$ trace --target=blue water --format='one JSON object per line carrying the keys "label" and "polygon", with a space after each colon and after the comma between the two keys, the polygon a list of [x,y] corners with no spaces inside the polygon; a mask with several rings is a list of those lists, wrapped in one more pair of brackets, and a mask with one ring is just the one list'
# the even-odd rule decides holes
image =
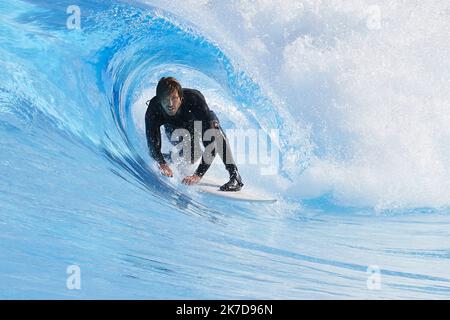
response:
{"label": "blue water", "polygon": [[[69,30],[66,26],[68,1],[31,1],[5,0],[0,3],[0,177],[0,299],[122,298],[127,299],[227,299],[231,298],[282,299],[450,298],[450,215],[442,204],[432,205],[376,208],[371,201],[358,205],[331,191],[312,197],[299,196],[309,187],[293,184],[297,178],[287,164],[292,154],[297,155],[296,168],[304,169],[313,152],[304,141],[296,141],[292,134],[293,121],[287,110],[282,111],[278,100],[270,97],[259,83],[236,58],[239,54],[203,32],[193,22],[157,7],[138,3],[109,1],[77,1],[81,9],[81,30]],[[199,194],[159,175],[149,159],[141,126],[142,105],[160,77],[171,74],[207,93],[207,98],[239,106],[231,115],[224,109],[218,111],[225,127],[270,128],[280,129],[281,168],[276,179],[288,184],[287,189],[266,186],[279,200],[274,204],[249,204],[229,201]],[[80,266],[82,288],[71,291],[66,285],[70,265]],[[376,291],[368,287],[370,265],[380,268],[379,286]],[[260,181],[255,171],[243,171],[244,179],[251,185]],[[327,148],[316,141],[318,155]]]}

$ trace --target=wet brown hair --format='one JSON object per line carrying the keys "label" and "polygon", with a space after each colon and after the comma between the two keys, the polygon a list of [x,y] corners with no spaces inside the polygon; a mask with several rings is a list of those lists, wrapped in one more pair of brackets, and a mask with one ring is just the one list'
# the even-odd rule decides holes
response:
{"label": "wet brown hair", "polygon": [[173,77],[164,77],[159,80],[156,90],[156,95],[160,100],[162,99],[174,91],[177,91],[180,98],[183,98],[183,91],[181,86],[179,82]]}

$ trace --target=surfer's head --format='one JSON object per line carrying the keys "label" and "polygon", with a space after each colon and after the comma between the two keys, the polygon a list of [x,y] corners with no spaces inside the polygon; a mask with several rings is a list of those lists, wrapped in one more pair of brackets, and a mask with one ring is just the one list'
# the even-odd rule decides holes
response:
{"label": "surfer's head", "polygon": [[183,93],[182,88],[179,82],[175,78],[171,77],[164,77],[159,80],[156,90],[156,94],[164,110],[168,115],[172,116],[176,114],[182,103],[183,97]]}

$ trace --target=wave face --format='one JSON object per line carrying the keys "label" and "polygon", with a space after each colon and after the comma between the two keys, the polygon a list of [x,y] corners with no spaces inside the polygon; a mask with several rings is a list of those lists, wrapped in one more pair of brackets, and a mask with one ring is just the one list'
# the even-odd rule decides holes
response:
{"label": "wave face", "polygon": [[[166,3],[160,0],[133,2],[103,1],[78,1],[74,12],[71,1],[7,0],[0,3],[0,135],[0,298],[427,298],[450,298],[448,235],[450,170],[449,90],[450,65],[444,57],[449,48],[450,7],[442,2],[364,1],[187,1]],[[159,77],[173,75],[185,86],[200,89],[226,129],[240,128],[279,132],[278,139],[270,141],[280,154],[279,174],[265,177],[255,166],[244,164],[240,168],[248,184],[265,186],[263,190],[277,195],[279,202],[271,205],[232,203],[201,194],[167,179],[162,179],[149,158],[144,133],[145,101],[152,97]],[[81,272],[80,290],[70,290],[74,264]],[[75,22],[77,7],[80,11],[79,29]]]}

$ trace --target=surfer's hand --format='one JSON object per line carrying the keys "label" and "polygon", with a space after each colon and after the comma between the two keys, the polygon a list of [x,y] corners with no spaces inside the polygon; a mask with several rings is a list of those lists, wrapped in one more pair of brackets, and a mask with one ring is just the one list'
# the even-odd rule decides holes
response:
{"label": "surfer's hand", "polygon": [[173,173],[171,169],[167,164],[168,163],[162,163],[164,164],[160,164],[159,167],[161,174],[163,174],[165,176],[169,177],[173,177]]}
{"label": "surfer's hand", "polygon": [[200,176],[193,174],[195,175],[188,176],[183,179],[182,183],[187,185],[191,185],[195,184],[199,182],[201,178]]}

